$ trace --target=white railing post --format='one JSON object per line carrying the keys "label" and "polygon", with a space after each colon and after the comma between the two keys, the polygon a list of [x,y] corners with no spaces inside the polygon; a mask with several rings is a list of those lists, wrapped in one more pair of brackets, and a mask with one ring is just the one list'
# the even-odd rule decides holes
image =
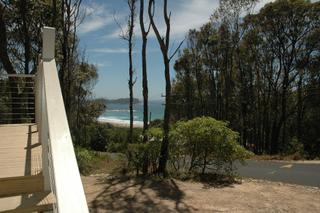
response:
{"label": "white railing post", "polygon": [[44,189],[49,190],[51,189],[49,169],[49,161],[48,156],[49,150],[49,143],[48,145],[49,136],[47,114],[46,98],[44,80],[44,74],[45,70],[43,68],[43,62],[53,60],[55,57],[55,28],[47,27],[42,28],[42,36],[43,40],[42,47],[42,60],[40,60],[39,69],[40,78],[41,86],[40,84],[41,110],[41,130],[40,135],[41,133],[42,153],[42,161],[44,181]]}
{"label": "white railing post", "polygon": [[42,30],[43,43],[42,44],[42,59],[45,61],[49,61],[55,58],[55,28],[49,27],[44,27]]}
{"label": "white railing post", "polygon": [[44,168],[48,168],[48,179],[44,181],[50,181],[51,189],[56,199],[55,211],[60,212],[79,212],[88,213],[88,208],[78,167],[72,141],[66,114],[56,65],[54,53],[55,39],[55,28],[45,27],[43,29],[43,59],[40,65],[41,82],[42,88],[40,88],[42,92],[41,97],[41,108],[42,112],[41,121],[41,142],[43,146],[43,160]]}

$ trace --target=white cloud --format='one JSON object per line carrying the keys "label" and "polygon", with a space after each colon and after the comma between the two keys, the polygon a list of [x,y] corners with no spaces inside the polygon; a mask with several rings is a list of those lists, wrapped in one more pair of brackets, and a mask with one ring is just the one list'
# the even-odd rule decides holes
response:
{"label": "white cloud", "polygon": [[109,61],[107,61],[103,62],[102,63],[100,62],[96,63],[96,66],[98,66],[98,68],[107,67],[111,67],[112,65],[113,64]]}
{"label": "white cloud", "polygon": [[93,3],[85,5],[82,7],[82,11],[85,17],[84,21],[80,24],[79,28],[79,32],[80,34],[84,34],[95,31],[99,30],[108,25],[113,23],[112,13],[104,6],[106,5],[95,4],[97,3]]}
{"label": "white cloud", "polygon": [[128,49],[124,48],[93,48],[95,49],[91,49],[87,50],[90,52],[101,53],[114,53],[112,54],[117,53],[128,53]]}
{"label": "white cloud", "polygon": [[[187,33],[189,29],[199,28],[204,24],[209,21],[211,15],[218,6],[219,2],[218,0],[192,0],[187,3],[184,1],[180,1],[180,5],[174,10],[172,10],[172,19],[171,17],[172,22],[171,27],[172,25],[172,31],[171,33],[173,37],[183,37]],[[165,29],[164,24],[160,27],[163,33]]]}
{"label": "white cloud", "polygon": [[[109,32],[106,35],[102,36],[102,40],[111,39],[119,39],[126,29],[127,25],[127,19],[126,21],[127,15],[125,12],[126,11],[121,11],[121,13],[114,13],[113,18],[114,28]],[[139,27],[138,18],[136,18],[135,29],[135,31],[137,31],[137,27]]]}
{"label": "white cloud", "polygon": [[[219,0],[189,0],[188,2],[181,0],[178,7],[172,10],[171,26],[172,30],[171,34],[173,38],[181,38],[185,36],[187,32],[191,29],[197,29],[201,27],[201,26],[209,21],[211,16],[214,12],[219,6]],[[253,11],[257,12],[267,3],[273,2],[275,0],[260,0],[255,7]],[[165,27],[163,20],[159,27],[164,33]]]}
{"label": "white cloud", "polygon": [[[92,48],[94,49],[89,49],[88,52],[99,53],[110,54],[108,53],[117,54],[128,53],[128,49],[126,48]],[[160,50],[157,48],[151,48],[147,50],[149,51],[147,52],[152,53],[160,53]],[[141,51],[137,50],[133,50],[133,53],[138,53]]]}
{"label": "white cloud", "polygon": [[101,38],[103,39],[111,39],[120,38],[121,36],[121,30],[118,28],[112,31],[106,35]]}
{"label": "white cloud", "polygon": [[[168,10],[171,11],[171,39],[181,39],[187,34],[190,29],[197,29],[209,21],[211,16],[218,7],[219,5],[219,0],[191,0],[187,1],[183,0],[177,0],[174,5],[170,5],[170,0]],[[166,28],[165,23],[163,19],[162,12],[162,2],[158,1],[156,5],[155,20],[157,26],[160,32],[164,35]],[[106,35],[101,38],[103,39],[112,39],[119,38],[121,31],[117,25],[113,30]],[[254,12],[258,11],[267,3],[274,1],[275,0],[260,0],[254,8]],[[124,30],[126,26],[125,17],[127,17],[123,15],[118,17],[119,22],[121,22],[122,27]],[[140,30],[138,21],[137,17],[135,25],[135,32],[136,36],[140,36]],[[155,36],[152,31],[149,36],[153,37]],[[146,12],[145,16],[146,20],[148,16]]]}
{"label": "white cloud", "polygon": [[[169,6],[168,10],[172,11],[171,24],[171,36],[173,39],[178,38],[182,38],[187,33],[189,29],[198,28],[208,21],[209,21],[210,16],[217,7],[219,0],[190,0],[188,3],[184,0],[179,0],[174,8]],[[163,33],[165,32],[165,25],[162,14],[162,3],[158,1],[156,5],[155,20],[156,24],[160,32]],[[112,39],[119,38],[121,31],[118,26],[115,29],[103,37],[105,39]],[[137,17],[135,25],[136,25],[135,32],[136,36],[140,36],[139,21]],[[119,16],[123,18],[118,22],[121,21],[123,30],[126,26],[124,18],[126,16]],[[148,15],[146,10],[145,15],[146,20],[148,20]],[[150,36],[154,36],[154,32],[150,32]]]}

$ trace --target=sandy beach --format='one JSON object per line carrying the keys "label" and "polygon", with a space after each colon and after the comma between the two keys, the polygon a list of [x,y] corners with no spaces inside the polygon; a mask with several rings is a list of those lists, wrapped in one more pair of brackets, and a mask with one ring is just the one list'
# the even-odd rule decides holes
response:
{"label": "sandy beach", "polygon": [[[103,123],[107,123],[112,125],[116,127],[130,127],[130,121],[128,120],[113,119],[109,118],[100,118],[99,117],[98,122]],[[135,129],[136,128],[142,128],[143,126],[143,122],[139,121],[134,121],[133,125]]]}

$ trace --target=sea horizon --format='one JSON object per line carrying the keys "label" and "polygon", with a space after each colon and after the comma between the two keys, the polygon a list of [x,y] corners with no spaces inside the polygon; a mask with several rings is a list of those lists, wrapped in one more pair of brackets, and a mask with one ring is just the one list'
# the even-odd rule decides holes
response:
{"label": "sea horizon", "polygon": [[[120,103],[109,103],[111,104],[107,104],[107,108],[103,113],[98,119],[98,120],[102,122],[106,122],[122,124],[129,124],[130,122],[130,117],[129,104],[127,103],[124,104]],[[149,121],[152,121],[158,119],[163,119],[164,109],[163,101],[161,100],[152,100],[150,101],[149,102]],[[135,125],[139,125],[140,127],[143,123],[143,102],[139,102],[139,103],[133,105],[134,126]],[[151,114],[151,119],[150,117]]]}

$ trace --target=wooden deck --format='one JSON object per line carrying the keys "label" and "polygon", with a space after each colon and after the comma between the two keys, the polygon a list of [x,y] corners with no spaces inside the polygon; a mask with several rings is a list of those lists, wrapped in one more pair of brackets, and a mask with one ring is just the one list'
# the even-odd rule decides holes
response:
{"label": "wooden deck", "polygon": [[38,139],[38,133],[36,124],[11,124],[9,125],[0,125],[0,178],[16,177],[21,176],[36,175],[40,173],[42,169],[41,152],[41,145]]}
{"label": "wooden deck", "polygon": [[0,198],[0,213],[21,213],[40,212],[44,212],[49,210],[52,209],[52,204],[55,199],[54,198],[51,192],[38,192],[38,193],[26,194],[8,197],[2,198]]}
{"label": "wooden deck", "polygon": [[13,212],[11,213],[26,212],[43,211],[52,209],[52,204],[54,200],[52,193],[43,191],[43,177],[41,173],[42,168],[41,153],[41,144],[39,143],[37,127],[35,124],[12,124],[8,125],[0,125],[0,212]]}

